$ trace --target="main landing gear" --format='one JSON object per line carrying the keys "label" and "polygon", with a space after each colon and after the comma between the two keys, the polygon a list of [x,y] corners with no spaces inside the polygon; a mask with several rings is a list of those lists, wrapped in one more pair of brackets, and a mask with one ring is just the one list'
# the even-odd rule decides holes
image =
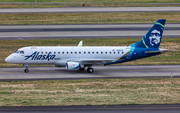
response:
{"label": "main landing gear", "polygon": [[93,73],[94,69],[90,67],[88,67],[87,70],[87,72],[92,73]]}
{"label": "main landing gear", "polygon": [[[94,72],[94,69],[90,67],[88,67],[87,70],[87,72],[92,73]],[[82,71],[86,68],[79,68],[80,71]]]}
{"label": "main landing gear", "polygon": [[28,65],[24,64],[24,67],[27,68],[23,71],[26,73],[28,73],[29,72],[28,67]]}
{"label": "main landing gear", "polygon": [[92,73],[95,71],[93,70],[95,69],[91,68],[91,65],[87,66],[81,65],[79,69],[80,70],[82,71],[86,68],[84,67],[88,67],[87,70],[87,72]]}

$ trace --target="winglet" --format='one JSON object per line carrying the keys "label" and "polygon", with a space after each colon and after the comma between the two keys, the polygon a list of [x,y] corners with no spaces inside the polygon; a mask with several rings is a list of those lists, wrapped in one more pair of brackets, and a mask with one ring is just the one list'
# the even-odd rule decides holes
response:
{"label": "winglet", "polygon": [[78,47],[82,47],[83,45],[83,41],[80,41],[78,45]]}

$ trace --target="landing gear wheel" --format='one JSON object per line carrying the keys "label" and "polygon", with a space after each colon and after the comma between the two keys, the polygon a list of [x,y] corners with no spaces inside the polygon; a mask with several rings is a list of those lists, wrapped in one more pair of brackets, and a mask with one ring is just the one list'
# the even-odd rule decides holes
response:
{"label": "landing gear wheel", "polygon": [[87,72],[92,73],[93,73],[94,69],[93,68],[89,68],[88,67]]}
{"label": "landing gear wheel", "polygon": [[25,69],[24,72],[27,73],[30,71],[27,69]]}

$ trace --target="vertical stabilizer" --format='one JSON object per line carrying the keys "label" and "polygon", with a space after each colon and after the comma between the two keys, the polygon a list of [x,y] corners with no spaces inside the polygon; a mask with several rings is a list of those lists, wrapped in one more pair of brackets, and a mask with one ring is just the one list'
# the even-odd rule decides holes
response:
{"label": "vertical stabilizer", "polygon": [[159,48],[163,32],[165,24],[166,19],[159,19],[148,32],[142,39],[141,41],[132,45],[131,46],[143,48]]}

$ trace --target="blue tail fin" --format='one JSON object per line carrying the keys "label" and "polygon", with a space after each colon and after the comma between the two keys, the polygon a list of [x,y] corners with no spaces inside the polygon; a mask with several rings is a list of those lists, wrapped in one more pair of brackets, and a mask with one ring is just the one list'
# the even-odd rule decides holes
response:
{"label": "blue tail fin", "polygon": [[136,47],[145,48],[159,48],[163,32],[165,24],[166,19],[159,19],[148,32],[142,39],[141,41],[136,43],[130,46]]}

